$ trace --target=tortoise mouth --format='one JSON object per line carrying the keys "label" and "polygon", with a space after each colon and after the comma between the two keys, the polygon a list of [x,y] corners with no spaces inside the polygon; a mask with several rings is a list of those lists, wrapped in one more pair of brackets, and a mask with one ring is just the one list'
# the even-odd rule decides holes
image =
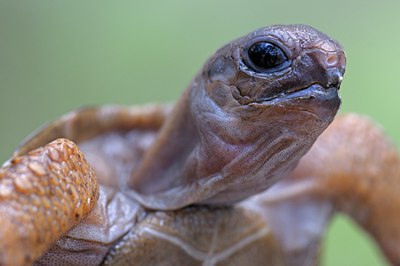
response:
{"label": "tortoise mouth", "polygon": [[335,98],[339,99],[338,91],[339,87],[332,86],[328,87],[324,87],[319,84],[312,84],[310,86],[298,89],[283,92],[273,95],[269,97],[265,97],[257,99],[254,103],[270,105],[277,104],[277,103],[281,104],[287,102],[303,100],[314,99],[314,98],[322,100],[334,99]]}
{"label": "tortoise mouth", "polygon": [[280,109],[286,109],[285,113],[290,116],[295,115],[292,111],[311,114],[319,119],[326,121],[331,121],[339,109],[341,102],[338,92],[338,88],[333,86],[325,87],[319,84],[313,84],[313,85],[297,90],[278,94],[268,98],[263,98],[251,103],[254,108],[268,110],[272,107],[277,107]]}

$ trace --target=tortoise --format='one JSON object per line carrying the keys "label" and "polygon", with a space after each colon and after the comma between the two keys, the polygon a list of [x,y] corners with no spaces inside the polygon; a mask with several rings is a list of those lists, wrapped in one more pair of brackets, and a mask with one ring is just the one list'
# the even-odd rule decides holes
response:
{"label": "tortoise", "polygon": [[175,106],[151,104],[143,106],[104,106],[76,110],[44,126],[25,140],[0,170],[0,265],[314,265],[319,263],[321,242],[326,228],[333,215],[339,211],[347,213],[375,239],[389,261],[394,264],[400,264],[399,196],[400,156],[381,128],[367,118],[355,114],[343,115],[334,119],[340,105],[338,93],[345,69],[345,54],[340,44],[323,33],[304,25],[275,25],[256,30],[222,47],[210,58],[185,91]]}

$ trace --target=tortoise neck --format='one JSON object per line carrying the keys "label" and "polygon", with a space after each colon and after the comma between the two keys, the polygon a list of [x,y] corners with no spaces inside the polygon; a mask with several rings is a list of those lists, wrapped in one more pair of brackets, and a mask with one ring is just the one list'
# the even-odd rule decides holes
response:
{"label": "tortoise neck", "polygon": [[[206,89],[205,79],[198,75],[181,97],[170,116],[165,122],[156,140],[152,146],[145,154],[138,168],[132,173],[128,182],[129,193],[144,206],[151,209],[177,209],[187,205],[200,202],[219,192],[225,185],[224,176],[230,174],[230,170],[224,172],[223,168],[244,151],[237,144],[249,142],[253,144],[255,136],[254,130],[245,130],[240,127],[226,126],[226,120],[231,121],[229,115],[216,104],[209,96]],[[238,140],[232,135],[239,135],[239,130],[243,137]],[[264,138],[268,138],[268,134],[263,129],[262,133]],[[233,193],[235,198],[238,193]]]}
{"label": "tortoise neck", "polygon": [[146,153],[138,169],[131,175],[129,186],[139,194],[148,195],[156,193],[165,189],[179,185],[178,183],[186,182],[186,180],[175,178],[178,176],[183,176],[184,171],[188,172],[186,164],[186,159],[198,142],[198,135],[189,110],[189,104],[188,99],[190,92],[190,87],[182,96],[169,117],[163,125],[155,142],[152,146]]}

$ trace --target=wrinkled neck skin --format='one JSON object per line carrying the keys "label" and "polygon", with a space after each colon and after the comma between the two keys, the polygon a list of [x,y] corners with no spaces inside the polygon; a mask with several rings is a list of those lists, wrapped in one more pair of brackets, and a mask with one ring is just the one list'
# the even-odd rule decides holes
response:
{"label": "wrinkled neck skin", "polygon": [[[297,60],[290,68],[267,75],[259,75],[246,68],[241,60],[241,53],[248,40],[255,37],[250,35],[223,47],[207,62],[203,70],[196,77],[177,104],[171,116],[165,123],[155,144],[145,155],[139,169],[134,171],[129,179],[127,192],[147,208],[165,210],[176,209],[195,203],[199,204],[222,205],[231,204],[266,189],[295,167],[301,157],[306,153],[317,138],[333,119],[340,104],[336,88],[325,88],[315,84],[329,83],[327,75],[313,76],[321,72],[325,73],[327,69],[321,69],[319,50],[301,52],[298,46],[294,47],[293,57]],[[302,56],[303,60],[297,59]]]}
{"label": "wrinkled neck skin", "polygon": [[[160,136],[155,146],[149,151],[137,173],[144,176],[139,184],[133,183],[133,187],[138,194],[134,197],[149,208],[165,209],[181,207],[195,202],[217,204],[225,204],[232,203],[264,190],[273,184],[280,177],[294,168],[298,161],[309,149],[317,137],[327,126],[333,117],[328,117],[322,120],[315,115],[306,111],[298,110],[300,117],[289,115],[283,124],[281,120],[284,107],[274,105],[265,110],[252,107],[254,112],[245,116],[240,116],[235,112],[230,112],[217,105],[207,94],[204,88],[204,81],[198,77],[191,87],[184,95],[174,111],[165,128],[160,132]],[[293,128],[286,125],[298,124],[301,126]],[[271,119],[271,123],[265,123],[266,118]],[[238,107],[240,113],[245,111]],[[231,89],[224,85],[224,89]],[[311,126],[312,130],[305,130]],[[188,98],[195,99],[189,102]],[[317,126],[313,125],[318,120]],[[309,118],[304,120],[303,116]],[[167,201],[170,205],[165,205]]]}
{"label": "wrinkled neck skin", "polygon": [[[331,121],[329,116],[328,121],[323,121],[314,114],[298,110],[285,117],[285,108],[278,105],[272,105],[265,108],[249,105],[241,106],[221,106],[214,102],[199,83],[199,88],[192,89],[193,99],[190,110],[192,114],[203,114],[192,117],[199,136],[196,148],[192,156],[193,171],[187,177],[194,176],[199,177],[200,185],[207,189],[209,185],[212,194],[199,203],[222,204],[232,203],[264,190],[276,182],[278,178],[294,168],[298,161],[309,149],[317,137]],[[223,95],[232,95],[229,90],[235,89],[219,82],[217,84],[209,83],[207,88],[213,87],[213,92]],[[319,121],[318,126],[313,125],[315,119]],[[201,177],[206,177],[204,185]],[[292,128],[290,124],[300,125]],[[306,130],[309,128],[315,129],[312,131]]]}

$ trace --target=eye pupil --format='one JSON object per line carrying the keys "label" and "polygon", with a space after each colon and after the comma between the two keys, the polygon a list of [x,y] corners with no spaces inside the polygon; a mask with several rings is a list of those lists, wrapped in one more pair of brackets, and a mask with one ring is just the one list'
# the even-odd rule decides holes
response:
{"label": "eye pupil", "polygon": [[277,66],[281,64],[287,60],[287,58],[285,54],[279,47],[274,44],[267,42],[257,42],[251,46],[248,50],[248,54],[249,58],[255,66],[264,69],[269,69]]}

